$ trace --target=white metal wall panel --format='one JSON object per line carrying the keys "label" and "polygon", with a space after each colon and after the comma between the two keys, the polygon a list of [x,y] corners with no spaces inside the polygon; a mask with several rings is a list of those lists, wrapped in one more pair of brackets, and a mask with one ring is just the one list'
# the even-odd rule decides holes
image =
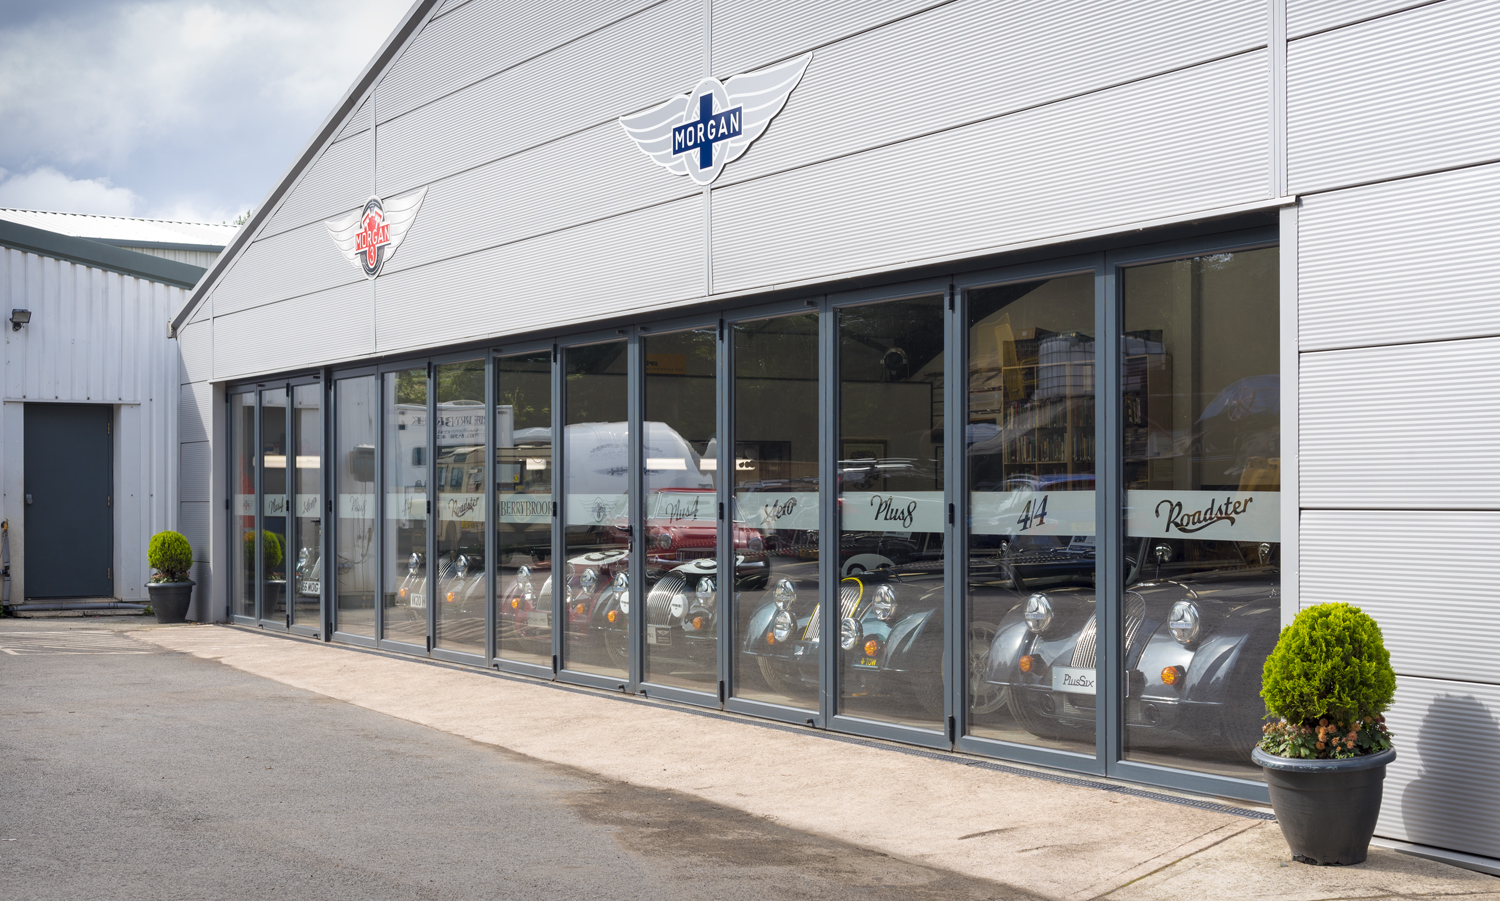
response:
{"label": "white metal wall panel", "polygon": [[[662,102],[695,86],[702,73],[702,0],[671,0],[648,10],[380,126],[377,144],[380,190],[384,196],[536,146]],[[620,129],[617,153],[635,155],[645,166],[653,166]],[[573,169],[596,165],[594,160],[580,159],[554,173],[557,180],[575,177]]]}
{"label": "white metal wall panel", "polygon": [[[212,291],[203,299],[193,311],[189,318],[189,323],[194,323],[211,319],[213,307],[212,302]],[[234,263],[230,262],[230,267],[232,271]]]}
{"label": "white metal wall panel", "polygon": [[182,383],[204,381],[210,378],[212,362],[211,325],[208,321],[199,321],[186,324],[178,330],[176,344],[180,357],[180,379]]}
{"label": "white metal wall panel", "polygon": [[293,299],[216,317],[214,321],[214,379],[221,380],[302,368],[369,354],[374,350],[371,283],[361,277],[359,281]]}
{"label": "white metal wall panel", "polygon": [[370,104],[372,98],[368,95],[360,104],[338,133],[335,140],[342,141],[369,129],[371,122]]}
{"label": "white metal wall panel", "polygon": [[[608,123],[437,182],[429,188],[416,224],[384,271],[390,273],[670,201],[702,192],[690,179],[671,177],[642,154],[622,153],[618,144],[627,139],[615,122]],[[577,160],[590,160],[590,165],[576,166]]]}
{"label": "white metal wall panel", "polygon": [[1386,14],[1426,3],[1431,0],[1284,0],[1286,4],[1287,35],[1293,38]]}
{"label": "white metal wall panel", "polygon": [[[430,21],[384,73],[377,87],[377,113],[382,123],[440,97],[558,47],[651,5],[651,0],[584,0],[562,3],[538,3],[521,0],[477,0]],[[594,75],[602,81],[614,76],[596,71]],[[556,95],[575,99],[600,84],[574,95]],[[696,46],[702,46],[701,27]]]}
{"label": "white metal wall panel", "polygon": [[1467,168],[1305,197],[1299,223],[1300,248],[1299,331],[1301,350],[1313,350],[1500,334],[1500,216],[1500,164]]}
{"label": "white metal wall panel", "polygon": [[1500,554],[1500,511],[1394,511],[1303,510],[1300,549],[1302,607],[1328,602],[1345,602],[1362,608],[1380,623],[1398,674],[1451,679],[1459,665],[1465,680],[1500,683],[1500,615]]}
{"label": "white metal wall panel", "polygon": [[377,290],[378,349],[385,352],[548,328],[563,328],[591,320],[668,307],[703,294],[702,249],[704,245],[702,199],[690,198],[418,268],[381,276]]}
{"label": "white metal wall panel", "polygon": [[6,331],[5,397],[15,400],[106,402],[139,402],[156,387],[147,378],[152,354],[173,356],[164,324],[185,296],[184,290],[74,263],[0,247],[0,302],[32,310],[32,321],[20,331]]}
{"label": "white metal wall panel", "polygon": [[818,3],[807,3],[800,0],[717,0],[712,7],[712,53],[714,74],[723,78],[769,64],[911,15],[923,9],[941,5],[933,0],[830,0]]}
{"label": "white metal wall panel", "polygon": [[1500,338],[1466,340],[1306,353],[1301,354],[1299,379],[1301,492],[1303,508],[1500,510],[1500,366]]}
{"label": "white metal wall panel", "polygon": [[1287,99],[1288,117],[1288,167],[1291,191],[1301,193],[1500,158],[1500,53],[1500,5],[1484,0],[1447,0],[1292,42],[1288,49]]}
{"label": "white metal wall panel", "polygon": [[122,249],[183,263],[205,269],[209,267],[218,256],[218,252],[210,251],[199,251],[162,248],[121,246]]}
{"label": "white metal wall panel", "polygon": [[187,538],[193,550],[194,562],[191,577],[196,583],[189,615],[189,620],[205,622],[214,619],[205,608],[208,599],[212,596],[209,567],[210,556],[211,506],[209,502],[189,501],[183,500],[179,505],[177,530]]}
{"label": "white metal wall panel", "polygon": [[466,3],[470,2],[470,0],[443,0],[439,7],[435,16],[440,16],[452,11],[456,8]]}
{"label": "white metal wall panel", "polygon": [[279,205],[267,223],[256,236],[257,241],[314,222],[318,223],[362,206],[369,195],[374,181],[371,134],[365,133],[347,140],[342,140],[327,147],[301,176]]}
{"label": "white metal wall panel", "polygon": [[[1470,682],[1399,678],[1395,702],[1387,716],[1399,757],[1388,768],[1377,835],[1494,858],[1500,857],[1500,757],[1494,750],[1500,743],[1500,687]],[[1466,661],[1454,660],[1456,677]]]}
{"label": "white metal wall panel", "polygon": [[1263,50],[996,119],[713,191],[714,292],[739,290],[957,254],[1264,199],[1270,196],[1268,60]]}
{"label": "white metal wall panel", "polygon": [[[237,259],[234,267],[216,286],[213,298],[215,316],[220,317],[241,310],[349,284],[368,282],[361,270],[354,268],[333,243],[322,221],[316,221],[296,229],[256,241]],[[363,204],[368,195],[362,193],[349,205],[348,213]]]}
{"label": "white metal wall panel", "polygon": [[180,483],[179,498],[182,503],[210,501],[210,465],[212,448],[208,440],[194,441],[184,432],[180,455]]}
{"label": "white metal wall panel", "polygon": [[[728,185],[778,171],[997,116],[1265,45],[1269,34],[1268,5],[1262,0],[1237,0],[1209,5],[1193,0],[1144,4],[1130,0],[1086,4],[1001,4],[964,0],[897,21],[819,50],[785,109],[745,158],[726,170],[718,185]],[[879,60],[878,81],[872,81],[872,60]]]}
{"label": "white metal wall panel", "polygon": [[209,437],[208,429],[211,421],[211,412],[209,408],[212,395],[211,386],[206,382],[180,385],[179,429],[180,441],[185,442],[207,441]]}

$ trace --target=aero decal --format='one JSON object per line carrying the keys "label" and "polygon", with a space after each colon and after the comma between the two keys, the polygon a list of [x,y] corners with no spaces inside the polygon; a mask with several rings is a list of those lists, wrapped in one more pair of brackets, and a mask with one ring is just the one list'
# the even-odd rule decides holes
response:
{"label": "aero decal", "polygon": [[380,198],[372,196],[362,208],[342,218],[325,221],[325,226],[334,242],[350,264],[362,270],[367,278],[373,279],[378,276],[386,261],[395,253],[417,213],[428,189],[424,188],[391,199],[383,204]]}
{"label": "aero decal", "polygon": [[703,79],[690,94],[678,96],[657,107],[619,120],[627,133],[650,158],[676,175],[689,175],[696,184],[708,185],[718,177],[724,166],[741,156],[779,113],[810,62],[812,53],[779,65],[730,78],[726,85],[711,77]]}

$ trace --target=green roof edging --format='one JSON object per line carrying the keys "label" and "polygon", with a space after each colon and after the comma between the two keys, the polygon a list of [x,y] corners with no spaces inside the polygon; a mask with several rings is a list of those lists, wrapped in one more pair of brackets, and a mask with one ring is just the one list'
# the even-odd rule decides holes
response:
{"label": "green roof edging", "polygon": [[7,221],[0,221],[0,245],[19,250],[66,260],[191,290],[202,276],[204,268],[117,247],[102,242],[69,236]]}

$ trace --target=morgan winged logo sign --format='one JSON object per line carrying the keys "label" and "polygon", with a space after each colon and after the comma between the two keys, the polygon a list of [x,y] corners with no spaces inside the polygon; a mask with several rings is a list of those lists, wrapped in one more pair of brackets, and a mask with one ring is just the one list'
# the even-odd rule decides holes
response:
{"label": "morgan winged logo sign", "polygon": [[813,55],[809,54],[785,63],[733,77],[725,84],[712,77],[705,78],[688,94],[678,96],[652,109],[619,119],[626,132],[652,160],[676,175],[687,175],[699,185],[708,185],[718,177],[724,166],[741,156],[777,115],[800,80]]}
{"label": "morgan winged logo sign", "polygon": [[346,216],[324,222],[332,239],[348,261],[372,280],[379,275],[385,263],[396,251],[417,214],[427,189],[424,187],[384,202],[379,197],[371,196],[363,207]]}

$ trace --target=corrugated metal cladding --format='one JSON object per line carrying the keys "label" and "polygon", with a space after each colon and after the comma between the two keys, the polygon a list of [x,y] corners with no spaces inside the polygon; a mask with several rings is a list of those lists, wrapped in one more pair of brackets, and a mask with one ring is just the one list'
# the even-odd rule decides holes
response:
{"label": "corrugated metal cladding", "polygon": [[0,470],[4,475],[4,515],[11,523],[13,597],[24,598],[25,562],[24,549],[22,409],[26,402],[77,402],[114,406],[115,512],[115,591],[120,598],[137,599],[145,596],[146,543],[152,533],[174,526],[179,479],[172,450],[177,441],[177,356],[164,326],[188,296],[183,289],[9,248],[0,248],[0,309],[27,308],[33,313],[30,323],[17,332],[5,327],[5,415],[0,418]]}
{"label": "corrugated metal cladding", "polygon": [[184,263],[206,269],[218,258],[218,252],[208,251],[181,250],[167,248],[135,247],[125,246],[123,249]]}
{"label": "corrugated metal cladding", "polygon": [[1500,235],[1492,214],[1500,195],[1499,145],[1500,61],[1492,51],[1500,31],[1500,10],[1491,4],[1454,0],[1425,4],[1309,2],[1288,6],[1289,33],[1334,27],[1288,44],[1288,166],[1293,191],[1320,191],[1304,198],[1298,220],[1300,547],[1300,605],[1342,600],[1360,605],[1380,620],[1399,675],[1396,701],[1388,716],[1402,756],[1388,773],[1379,835],[1496,858],[1500,853],[1500,761],[1492,751],[1500,736],[1500,604],[1494,548],[1500,536],[1499,396],[1500,320]]}
{"label": "corrugated metal cladding", "polygon": [[[1304,351],[1370,345],[1439,340],[1500,333],[1500,274],[1495,265],[1500,253],[1500,164],[1492,164],[1306,197],[1299,219],[1300,284],[1299,289],[1300,346]],[[1412,309],[1415,298],[1420,298],[1420,313]]]}
{"label": "corrugated metal cladding", "polygon": [[1430,2],[1430,0],[1286,0],[1287,35],[1294,38],[1387,14]]}
{"label": "corrugated metal cladding", "polygon": [[1495,48],[1500,42],[1500,7],[1487,0],[1447,0],[1291,42],[1288,49],[1287,99],[1288,115],[1288,167],[1292,191],[1300,193],[1495,159],[1500,153],[1500,79],[1496,78]]}
{"label": "corrugated metal cladding", "polygon": [[1270,193],[1267,63],[1262,50],[1224,60],[785,173],[713,192],[714,289],[730,291],[961,253],[1255,200]]}
{"label": "corrugated metal cladding", "polygon": [[[312,293],[329,288],[366,281],[362,271],[354,268],[333,246],[323,222],[319,220],[296,229],[256,241],[234,261],[234,269],[214,292],[214,315],[221,317],[242,310]],[[363,197],[345,213],[350,212],[365,201]]]}
{"label": "corrugated metal cladding", "polygon": [[[242,378],[253,374],[303,368],[369,353],[373,345],[372,286],[361,276],[358,281],[282,301],[218,316],[213,320],[214,358],[214,380]],[[432,314],[430,298],[424,312]]]}
{"label": "corrugated metal cladding", "polygon": [[330,145],[302,176],[257,237],[258,240],[304,225],[321,222],[343,212],[347,212],[363,205],[372,188],[374,178],[372,138],[367,132]]}

